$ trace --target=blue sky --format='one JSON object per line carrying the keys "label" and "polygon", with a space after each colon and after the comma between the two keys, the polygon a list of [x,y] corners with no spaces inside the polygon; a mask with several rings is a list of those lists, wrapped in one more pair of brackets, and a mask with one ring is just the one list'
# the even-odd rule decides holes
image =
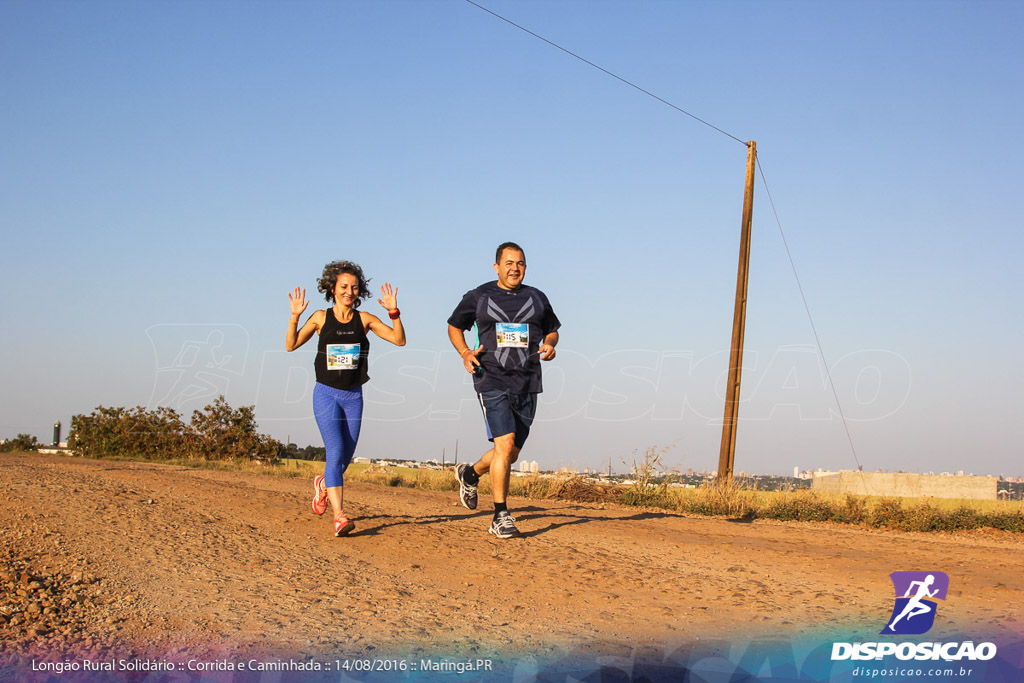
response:
{"label": "blue sky", "polygon": [[[666,448],[666,464],[699,470],[716,468],[735,283],[746,147],[464,2],[223,2],[5,2],[0,5],[0,224],[3,234],[0,437],[26,431],[48,441],[52,423],[98,407],[169,404],[188,415],[222,392],[233,406],[254,404],[262,429],[281,439],[320,445],[311,407],[313,347],[283,352],[288,290],[299,284],[311,292],[326,261],[357,260],[374,282],[396,284],[410,345],[401,349],[374,342],[360,455],[426,457],[472,457],[485,448],[480,411],[446,337],[446,318],[465,291],[491,278],[494,245],[512,238],[528,251],[527,282],[545,290],[564,324],[558,358],[549,364],[538,422],[523,457],[546,467],[621,467],[649,447]],[[757,140],[762,168],[799,274],[856,452],[851,451],[761,176],[757,177],[737,471],[791,473],[794,466],[1024,475],[1020,464],[1022,223],[1015,199],[1023,178],[1012,147],[1021,122],[1024,6],[1008,2],[487,2],[482,4],[740,138]]]}

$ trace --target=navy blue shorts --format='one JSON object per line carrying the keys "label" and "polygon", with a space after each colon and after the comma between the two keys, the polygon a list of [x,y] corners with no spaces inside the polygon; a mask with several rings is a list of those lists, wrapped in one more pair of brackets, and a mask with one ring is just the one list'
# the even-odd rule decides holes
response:
{"label": "navy blue shorts", "polygon": [[537,402],[537,393],[515,394],[500,390],[490,390],[478,394],[486,423],[488,440],[493,441],[494,437],[514,433],[515,437],[514,446],[521,449],[529,435],[535,414]]}

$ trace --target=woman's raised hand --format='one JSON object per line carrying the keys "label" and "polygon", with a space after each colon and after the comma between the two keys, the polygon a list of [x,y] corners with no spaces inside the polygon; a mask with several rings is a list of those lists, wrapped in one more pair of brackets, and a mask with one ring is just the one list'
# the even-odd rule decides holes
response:
{"label": "woman's raised hand", "polygon": [[301,316],[307,307],[309,302],[306,298],[306,290],[296,286],[293,293],[289,293],[290,307],[292,317]]}
{"label": "woman's raised hand", "polygon": [[398,309],[397,300],[397,287],[393,288],[389,283],[384,283],[381,287],[381,298],[378,299],[378,303],[390,313]]}

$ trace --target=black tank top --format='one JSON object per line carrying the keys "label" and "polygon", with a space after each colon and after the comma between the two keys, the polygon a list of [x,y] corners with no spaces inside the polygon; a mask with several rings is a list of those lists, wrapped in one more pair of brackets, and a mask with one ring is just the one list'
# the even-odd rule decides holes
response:
{"label": "black tank top", "polygon": [[358,310],[353,311],[352,319],[346,323],[339,322],[335,316],[332,308],[326,309],[326,318],[319,335],[318,350],[314,365],[317,382],[334,388],[346,390],[356,389],[368,381],[367,361],[369,350],[369,342]]}

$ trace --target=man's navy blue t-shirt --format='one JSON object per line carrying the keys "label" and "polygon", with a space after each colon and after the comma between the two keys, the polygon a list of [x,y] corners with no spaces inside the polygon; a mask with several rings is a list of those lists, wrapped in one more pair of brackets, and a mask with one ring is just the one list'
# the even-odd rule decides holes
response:
{"label": "man's navy blue t-shirt", "polygon": [[538,350],[546,335],[558,330],[560,323],[544,293],[533,287],[522,285],[514,290],[501,289],[495,280],[467,292],[448,320],[449,325],[468,331],[476,323],[483,352],[478,356],[483,370],[474,376],[475,391],[501,390],[513,393],[538,393],[542,391],[541,365]]}

